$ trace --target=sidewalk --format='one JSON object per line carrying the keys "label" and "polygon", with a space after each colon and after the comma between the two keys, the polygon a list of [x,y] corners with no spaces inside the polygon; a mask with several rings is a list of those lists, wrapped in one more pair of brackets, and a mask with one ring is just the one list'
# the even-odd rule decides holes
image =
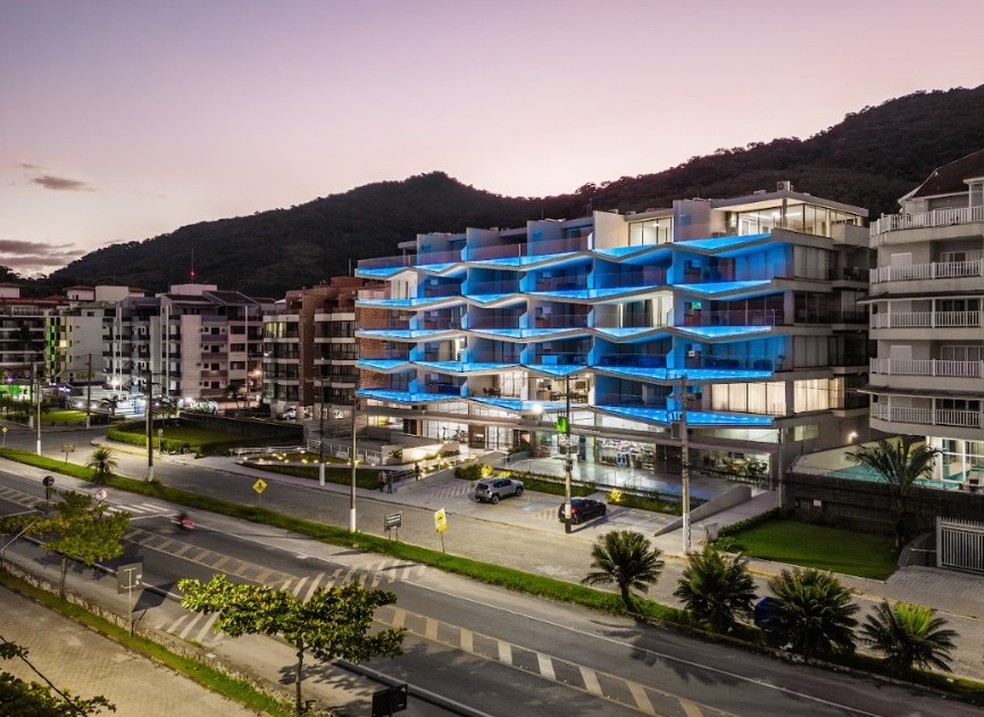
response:
{"label": "sidewalk", "polygon": [[[209,715],[215,717],[245,717],[258,714],[217,695],[189,679],[125,649],[118,644],[16,593],[0,588],[0,602],[3,606],[2,638],[28,649],[28,660],[57,687],[83,699],[102,695],[116,706],[118,716],[169,717],[173,715]],[[20,659],[2,660],[2,669],[27,682],[43,681]]]}

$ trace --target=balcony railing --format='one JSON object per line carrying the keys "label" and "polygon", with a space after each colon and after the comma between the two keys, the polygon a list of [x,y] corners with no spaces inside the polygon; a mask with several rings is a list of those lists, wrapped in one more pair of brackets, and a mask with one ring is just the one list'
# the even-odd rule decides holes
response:
{"label": "balcony railing", "polygon": [[927,360],[912,360],[875,358],[870,360],[870,372],[874,374],[885,375],[970,378],[981,378],[984,374],[984,361],[963,361],[931,359]]}
{"label": "balcony railing", "polygon": [[984,260],[978,260],[954,262],[938,262],[900,266],[881,266],[870,270],[869,279],[872,284],[895,281],[947,279],[984,276]]}
{"label": "balcony railing", "polygon": [[975,328],[980,326],[980,311],[946,311],[930,312],[898,312],[871,314],[870,329],[909,328]]}
{"label": "balcony railing", "polygon": [[877,220],[870,225],[870,235],[876,244],[885,243],[885,239],[882,235],[888,232],[916,228],[928,228],[970,223],[975,222],[984,222],[984,205],[975,207],[934,210],[922,213],[886,215]]}
{"label": "balcony railing", "polygon": [[880,420],[893,423],[900,423],[948,426],[966,428],[980,428],[982,424],[980,411],[902,407],[888,406],[880,403],[871,405],[871,417]]}
{"label": "balcony railing", "polygon": [[784,324],[784,317],[782,313],[772,310],[734,309],[730,310],[702,311],[685,312],[683,326],[766,326]]}

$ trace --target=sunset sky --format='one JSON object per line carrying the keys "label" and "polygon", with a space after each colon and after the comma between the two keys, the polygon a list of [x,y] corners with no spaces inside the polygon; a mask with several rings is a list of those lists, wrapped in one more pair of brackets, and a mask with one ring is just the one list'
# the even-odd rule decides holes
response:
{"label": "sunset sky", "polygon": [[0,262],[25,276],[54,271],[78,256],[110,243],[141,240],[191,223],[289,206],[370,183],[441,170],[469,185],[505,195],[539,196],[571,192],[583,184],[660,171],[720,148],[791,136],[806,138],[841,121],[845,114],[920,90],[975,87],[984,82],[980,32],[984,24],[984,1],[945,0],[923,5],[886,0],[772,1],[574,0],[0,0]]}

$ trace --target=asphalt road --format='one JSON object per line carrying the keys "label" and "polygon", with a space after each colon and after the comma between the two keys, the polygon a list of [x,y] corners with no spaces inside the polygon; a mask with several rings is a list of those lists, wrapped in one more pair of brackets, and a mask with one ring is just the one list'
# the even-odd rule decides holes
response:
{"label": "asphalt road", "polygon": [[[211,515],[196,516],[199,524],[193,532],[179,532],[171,522],[174,507],[111,490],[110,502],[117,501],[136,515],[125,562],[139,558],[145,565],[145,582],[170,592],[179,576],[206,577],[221,569],[240,579],[256,580],[307,595],[317,587],[353,579],[398,593],[397,605],[379,610],[380,623],[406,627],[410,633],[402,658],[370,662],[369,667],[410,683],[420,693],[435,693],[485,714],[592,715],[652,714],[694,717],[701,715],[979,715],[980,711],[913,694],[904,688],[873,685],[853,678],[786,663],[725,646],[701,642],[670,632],[461,580],[426,567],[327,546],[273,529]],[[284,679],[294,660],[247,646],[246,642],[215,634],[208,616],[189,614],[151,592],[145,592],[136,608],[141,620],[156,621],[156,626],[183,639],[199,642],[231,659],[244,659]],[[181,478],[224,490],[251,480],[218,475],[213,471],[192,471],[200,474]],[[0,481],[16,491],[42,495],[37,479],[0,474]],[[312,667],[313,683],[342,684],[335,667]],[[512,510],[524,510],[517,500]]]}

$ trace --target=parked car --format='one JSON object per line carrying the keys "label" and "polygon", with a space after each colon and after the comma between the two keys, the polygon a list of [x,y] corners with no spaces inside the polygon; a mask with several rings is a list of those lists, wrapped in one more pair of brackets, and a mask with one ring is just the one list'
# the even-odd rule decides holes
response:
{"label": "parked car", "polygon": [[[579,524],[583,521],[605,516],[607,511],[607,506],[604,502],[592,499],[575,497],[571,499],[571,522],[574,524]],[[565,518],[564,513],[564,504],[561,504],[558,509],[558,519],[563,523]]]}
{"label": "parked car", "polygon": [[475,485],[474,496],[480,502],[489,502],[496,504],[502,498],[514,495],[518,496],[523,493],[524,487],[522,481],[500,477],[479,480]]}

